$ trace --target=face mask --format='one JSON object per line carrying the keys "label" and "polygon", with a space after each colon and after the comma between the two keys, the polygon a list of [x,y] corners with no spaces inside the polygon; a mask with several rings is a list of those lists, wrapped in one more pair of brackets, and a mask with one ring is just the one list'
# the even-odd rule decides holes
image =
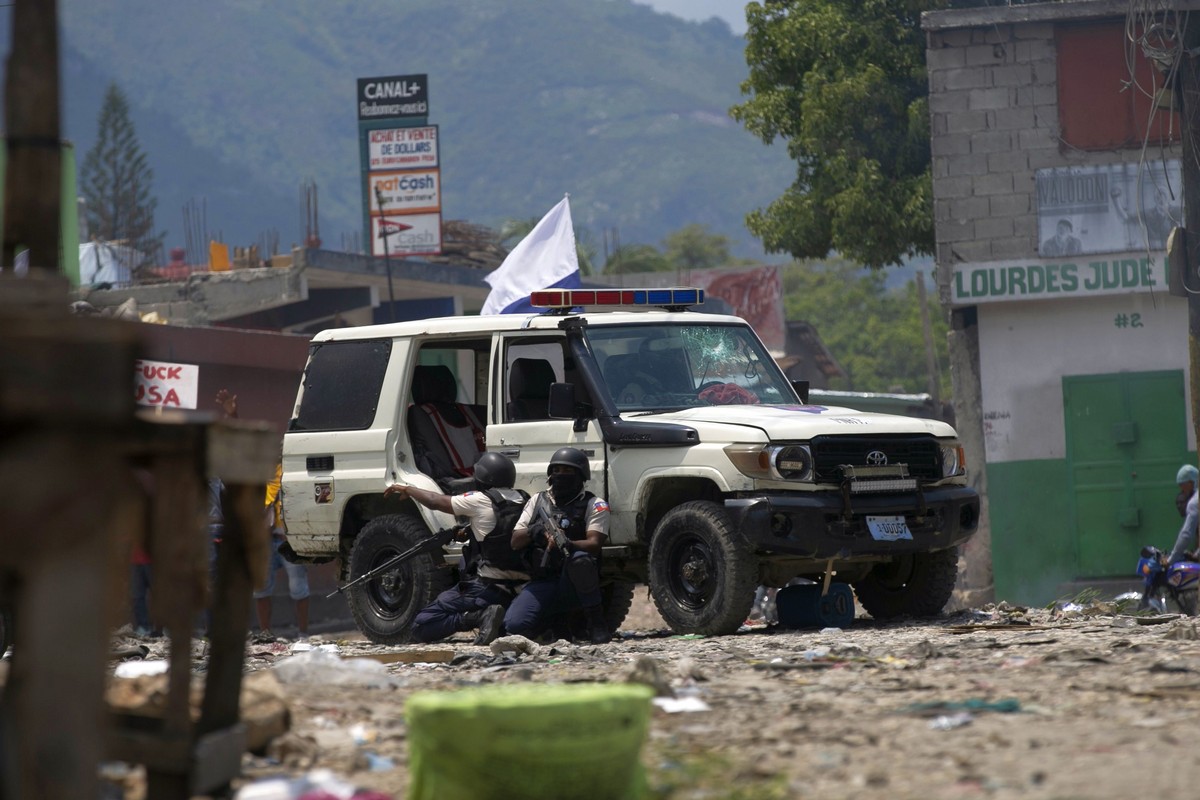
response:
{"label": "face mask", "polygon": [[568,502],[574,499],[583,490],[583,479],[578,473],[572,472],[570,473],[554,474],[549,477],[549,484],[556,502],[561,503]]}

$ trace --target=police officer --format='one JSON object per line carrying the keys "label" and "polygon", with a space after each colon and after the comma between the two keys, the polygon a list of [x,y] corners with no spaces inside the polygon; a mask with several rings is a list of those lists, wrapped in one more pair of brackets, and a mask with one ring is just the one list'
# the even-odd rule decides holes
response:
{"label": "police officer", "polygon": [[[413,638],[420,642],[431,642],[450,637],[453,633],[479,629],[473,644],[488,644],[499,635],[506,609],[515,595],[530,577],[521,554],[513,550],[509,540],[513,522],[527,499],[526,493],[513,489],[516,468],[511,460],[499,453],[484,452],[474,464],[474,479],[478,490],[452,496],[400,484],[389,486],[384,493],[384,497],[410,498],[425,507],[468,519],[475,542],[464,549],[469,561],[462,580],[455,586],[439,594],[435,600],[416,615],[412,629]],[[501,518],[511,514],[506,526]]]}
{"label": "police officer", "polygon": [[585,453],[573,447],[562,447],[554,453],[547,470],[549,490],[537,493],[527,503],[514,529],[511,542],[513,549],[528,551],[532,579],[509,607],[504,622],[507,632],[534,638],[545,628],[550,613],[577,605],[582,607],[588,626],[588,639],[595,644],[610,642],[611,636],[604,619],[599,584],[599,562],[602,546],[608,531],[608,504],[584,489],[584,484],[590,477],[590,466]]}

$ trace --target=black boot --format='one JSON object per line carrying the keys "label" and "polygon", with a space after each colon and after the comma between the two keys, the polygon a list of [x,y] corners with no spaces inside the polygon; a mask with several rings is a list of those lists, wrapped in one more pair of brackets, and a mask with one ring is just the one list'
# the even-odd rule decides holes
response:
{"label": "black boot", "polygon": [[503,624],[505,609],[502,605],[490,605],[483,613],[478,625],[479,630],[472,644],[477,645],[487,645],[499,637]]}
{"label": "black boot", "polygon": [[602,605],[597,605],[584,609],[588,632],[588,639],[593,644],[602,644],[610,642],[612,637],[604,617]]}

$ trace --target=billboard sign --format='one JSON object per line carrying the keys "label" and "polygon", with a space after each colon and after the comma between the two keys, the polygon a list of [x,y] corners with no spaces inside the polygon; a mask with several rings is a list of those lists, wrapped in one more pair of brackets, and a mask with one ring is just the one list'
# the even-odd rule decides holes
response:
{"label": "billboard sign", "polygon": [[371,232],[372,254],[378,256],[396,256],[435,255],[441,253],[441,217],[437,212],[427,214],[401,214],[381,216],[371,215]]}
{"label": "billboard sign", "polygon": [[415,171],[378,171],[368,173],[369,191],[369,211],[371,215],[389,215],[434,212],[440,212],[440,172],[436,169]]}
{"label": "billboard sign", "polygon": [[715,269],[693,270],[688,273],[688,285],[704,289],[707,296],[718,298],[728,303],[736,315],[747,320],[770,350],[782,351],[786,342],[781,280],[778,266],[762,266],[748,269]]}
{"label": "billboard sign", "polygon": [[438,126],[388,128],[371,130],[368,133],[368,162],[367,166],[368,170],[434,168],[439,167],[438,146]]}
{"label": "billboard sign", "polygon": [[197,403],[199,368],[197,365],[181,364],[138,359],[135,363],[134,390],[137,405],[180,409],[197,409]]}
{"label": "billboard sign", "polygon": [[1039,237],[1038,255],[1047,260],[1092,254],[1142,252],[1164,253],[1168,234],[1174,225],[1183,225],[1181,161],[1175,160],[1050,168],[1038,170],[1035,175]]}
{"label": "billboard sign", "polygon": [[1037,259],[954,265],[951,287],[951,305],[957,307],[990,302],[1032,300],[1167,291],[1167,270],[1164,257],[1151,258],[1142,250],[1097,257],[1065,257],[1053,260]]}
{"label": "billboard sign", "polygon": [[358,120],[364,121],[403,118],[424,117],[428,116],[428,97],[427,76],[423,74],[366,78],[358,78]]}

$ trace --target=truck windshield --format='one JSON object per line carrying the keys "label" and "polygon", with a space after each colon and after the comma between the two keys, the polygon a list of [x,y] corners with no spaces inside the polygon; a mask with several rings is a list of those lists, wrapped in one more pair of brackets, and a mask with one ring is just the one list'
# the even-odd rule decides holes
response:
{"label": "truck windshield", "polygon": [[651,411],[717,405],[795,403],[795,392],[751,329],[744,325],[674,324],[619,326],[594,326],[586,334],[600,366],[610,395],[620,411]]}

